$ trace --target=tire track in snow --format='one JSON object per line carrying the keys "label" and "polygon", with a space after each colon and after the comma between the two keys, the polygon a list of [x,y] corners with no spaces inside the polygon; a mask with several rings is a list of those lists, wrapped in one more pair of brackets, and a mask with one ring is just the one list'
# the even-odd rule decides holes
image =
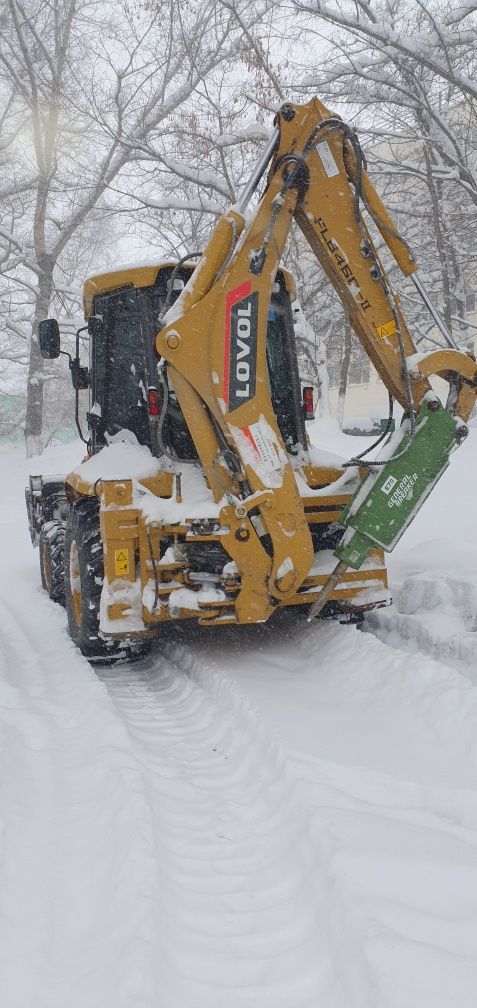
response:
{"label": "tire track in snow", "polygon": [[170,995],[157,1000],[161,1006],[185,1005],[235,1008],[331,1008],[372,1005],[375,1000],[368,986],[362,951],[328,886],[320,860],[325,852],[322,838],[311,836],[306,816],[298,806],[280,747],[226,676],[211,672],[183,646],[166,645],[160,658],[126,670],[99,670],[128,732],[142,769],[143,783],[155,821],[156,856],[161,867],[161,888],[157,911],[162,936],[161,953],[176,964],[177,976]]}
{"label": "tire track in snow", "polygon": [[[157,939],[151,894],[157,894],[156,850],[151,842],[152,818],[130,741],[101,682],[65,636],[63,614],[39,595],[38,611],[31,609],[32,630],[27,634],[10,603],[0,600],[0,746],[3,751],[0,781],[0,807],[6,820],[0,838],[0,1003],[12,1008],[76,1008],[156,1008],[160,1003],[158,994],[165,979],[162,964],[157,962]],[[57,622],[57,633],[47,640],[39,628],[45,614]]]}
{"label": "tire track in snow", "polygon": [[453,1003],[462,1008],[474,1007],[477,978],[477,801],[475,791],[435,787],[427,788],[378,772],[308,759],[300,752],[289,754],[303,806],[308,803],[320,827],[327,826],[335,841],[328,869],[342,895],[342,902],[356,909],[362,928],[367,961],[374,980],[378,1004],[391,1008],[423,1005],[444,1008]]}
{"label": "tire track in snow", "polygon": [[[298,804],[310,810],[310,830],[328,830],[333,840],[326,866],[342,905],[357,918],[363,938],[362,942],[380,1008],[414,1005],[473,1007],[477,980],[477,803],[475,787],[477,720],[477,690],[467,678],[430,657],[408,653],[355,630],[334,625],[302,626],[286,615],[274,627],[244,634],[239,660],[232,656],[228,674],[258,704],[263,720],[281,734]],[[220,668],[221,654],[232,642],[209,638],[213,668]]]}
{"label": "tire track in snow", "polygon": [[[351,943],[356,963],[353,940],[342,932],[342,918],[322,876],[320,840],[310,846],[306,818],[296,808],[279,747],[225,676],[210,673],[185,650],[170,647],[156,665],[100,671],[102,683],[65,636],[64,613],[34,589],[28,593],[29,623],[6,598],[0,602],[3,633],[0,642],[2,727],[10,765],[5,767],[0,797],[9,824],[0,846],[0,915],[4,939],[0,953],[0,1000],[11,1008],[131,1008],[189,1007],[226,1008],[352,1008],[373,1004],[347,955]],[[332,930],[341,934],[339,942],[329,939]]]}
{"label": "tire track in snow", "polygon": [[[33,992],[30,984],[22,975],[26,958],[34,975],[42,975],[46,956],[46,928],[39,941],[36,929],[23,928],[23,917],[18,912],[18,903],[27,902],[29,918],[41,918],[48,903],[49,887],[47,875],[37,871],[42,851],[48,850],[52,841],[52,823],[51,810],[54,800],[53,766],[49,753],[51,737],[43,712],[46,705],[35,692],[27,704],[21,686],[21,673],[17,683],[14,674],[21,660],[30,664],[33,657],[31,645],[9,607],[2,603],[0,607],[2,630],[0,642],[0,668],[2,673],[0,684],[0,743],[2,766],[0,781],[0,815],[5,816],[0,836],[0,916],[4,937],[0,947],[0,991],[13,993],[14,982],[10,988],[8,977],[14,971],[18,977],[17,1004],[25,1004]],[[35,824],[34,832],[24,830],[25,819]]]}
{"label": "tire track in snow", "polygon": [[472,678],[475,683],[477,664],[477,579],[473,577],[446,572],[435,572],[429,573],[415,573],[407,576],[396,592],[393,604],[389,609],[376,610],[367,615],[364,627],[384,643],[410,652],[426,655]]}

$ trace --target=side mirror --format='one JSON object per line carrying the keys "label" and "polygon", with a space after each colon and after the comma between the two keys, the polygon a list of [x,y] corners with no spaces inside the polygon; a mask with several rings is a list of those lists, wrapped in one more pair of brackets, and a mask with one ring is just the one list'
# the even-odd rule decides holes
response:
{"label": "side mirror", "polygon": [[60,353],[60,333],[58,323],[56,319],[51,318],[40,321],[38,330],[39,336],[39,341],[41,354],[44,359],[55,359],[59,357]]}

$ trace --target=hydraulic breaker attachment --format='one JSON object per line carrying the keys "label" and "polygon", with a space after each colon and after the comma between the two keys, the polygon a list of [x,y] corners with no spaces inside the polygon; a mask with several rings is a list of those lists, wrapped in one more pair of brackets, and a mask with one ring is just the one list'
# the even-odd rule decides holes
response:
{"label": "hydraulic breaker attachment", "polygon": [[451,452],[467,436],[468,430],[462,420],[449,414],[433,393],[427,393],[417,414],[414,436],[411,435],[409,419],[405,419],[399,431],[389,440],[381,454],[379,461],[389,457],[389,463],[371,469],[342,513],[339,522],[347,528],[341,542],[335,552],[339,562],[310,612],[310,618],[319,614],[347,567],[360,569],[372,548],[380,547],[388,552],[392,551],[406,529],[448,466]]}
{"label": "hydraulic breaker attachment", "polygon": [[410,440],[409,420],[405,420],[396,439],[391,439],[385,450],[394,457],[405,451],[401,458],[391,458],[388,464],[370,472],[356,492],[340,519],[347,530],[337,553],[341,561],[356,569],[362,565],[372,547],[380,546],[387,552],[392,550],[449,464],[450,453],[467,435],[467,428],[460,419],[452,416],[443,409],[438,399],[430,395],[424,401],[416,418],[416,428],[414,439]]}

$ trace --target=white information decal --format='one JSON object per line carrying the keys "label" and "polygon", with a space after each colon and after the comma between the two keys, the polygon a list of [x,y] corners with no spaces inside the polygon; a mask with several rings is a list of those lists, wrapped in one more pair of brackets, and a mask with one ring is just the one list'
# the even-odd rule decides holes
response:
{"label": "white information decal", "polygon": [[391,474],[381,487],[381,491],[386,495],[388,495],[396,484],[397,480]]}
{"label": "white information decal", "polygon": [[322,141],[316,144],[316,150],[319,156],[327,176],[331,178],[339,174],[339,168],[335,160],[329,145],[327,141]]}
{"label": "white information decal", "polygon": [[249,425],[249,430],[261,459],[264,464],[270,469],[274,471],[281,471],[281,463],[276,450],[274,443],[270,437],[266,428],[259,421]]}

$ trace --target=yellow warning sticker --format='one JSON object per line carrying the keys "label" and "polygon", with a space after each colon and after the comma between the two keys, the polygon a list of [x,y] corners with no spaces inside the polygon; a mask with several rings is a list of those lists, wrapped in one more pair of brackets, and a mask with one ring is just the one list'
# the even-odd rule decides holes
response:
{"label": "yellow warning sticker", "polygon": [[114,550],[115,569],[115,573],[117,576],[128,575],[129,573],[129,550],[120,549],[122,550]]}
{"label": "yellow warning sticker", "polygon": [[396,335],[397,331],[396,326],[394,319],[391,320],[377,327],[377,335],[379,339],[384,339]]}

